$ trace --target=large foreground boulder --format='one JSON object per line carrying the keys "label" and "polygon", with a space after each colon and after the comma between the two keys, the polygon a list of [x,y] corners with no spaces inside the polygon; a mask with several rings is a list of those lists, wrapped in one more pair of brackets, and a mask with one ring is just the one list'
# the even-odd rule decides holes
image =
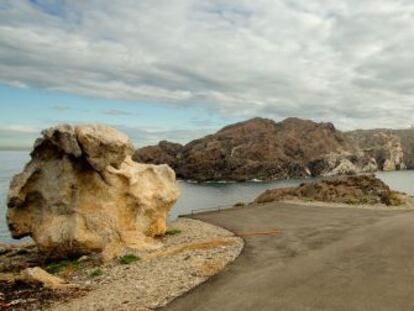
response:
{"label": "large foreground boulder", "polygon": [[10,232],[14,238],[31,236],[41,251],[55,257],[73,256],[95,252],[102,253],[104,259],[109,259],[117,255],[125,247],[144,249],[157,247],[157,242],[152,238],[164,234],[166,230],[166,215],[177,199],[179,193],[175,181],[175,172],[166,165],[153,165],[136,163],[130,158],[134,148],[127,136],[111,128],[93,125],[76,126],[62,125],[42,131],[42,137],[36,141],[31,155],[31,159],[22,172],[13,178],[8,195],[8,203],[7,220]]}

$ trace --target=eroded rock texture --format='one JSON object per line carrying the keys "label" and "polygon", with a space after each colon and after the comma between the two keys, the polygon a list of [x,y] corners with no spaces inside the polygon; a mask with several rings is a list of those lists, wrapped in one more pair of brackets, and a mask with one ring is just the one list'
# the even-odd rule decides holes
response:
{"label": "eroded rock texture", "polygon": [[147,249],[157,247],[157,242],[152,238],[164,234],[166,230],[166,217],[169,210],[178,198],[178,189],[175,183],[175,172],[166,165],[139,164],[130,159],[134,148],[127,136],[111,128],[97,125],[74,126],[62,125],[44,130],[41,137],[36,141],[31,155],[31,159],[22,172],[13,178],[8,195],[8,205],[7,220],[12,236],[16,238],[31,236],[40,250],[54,257],[74,256],[94,252],[102,253],[104,259],[110,259],[126,247]]}
{"label": "eroded rock texture", "polygon": [[405,204],[401,194],[391,190],[384,182],[372,175],[357,175],[355,176],[339,176],[326,178],[311,182],[307,182],[295,187],[272,189],[267,190],[261,194],[255,199],[255,203],[266,203],[276,201],[296,199],[329,202],[353,204],[382,204],[395,206]]}
{"label": "eroded rock texture", "polygon": [[399,132],[403,133],[407,131],[399,131],[383,129],[379,129],[377,130],[358,130],[346,133],[347,137],[357,144],[364,152],[374,158],[376,161],[380,170],[387,171],[393,171],[407,168],[405,162],[410,162],[409,153],[404,149],[406,149],[402,142],[402,138],[400,137]]}

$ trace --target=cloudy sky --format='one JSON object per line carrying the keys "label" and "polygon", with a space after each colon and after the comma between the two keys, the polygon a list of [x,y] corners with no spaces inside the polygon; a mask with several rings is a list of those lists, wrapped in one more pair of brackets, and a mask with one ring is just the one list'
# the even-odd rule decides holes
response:
{"label": "cloudy sky", "polygon": [[105,123],[127,132],[138,146],[156,142],[162,139],[184,142],[216,130],[226,124],[257,116],[269,117],[278,120],[291,116],[334,122],[339,129],[382,127],[404,128],[414,123],[414,2],[410,0],[339,0],[335,1],[273,0],[238,1],[214,0],[69,0],[0,0],[0,146],[16,147],[29,146],[42,128],[61,122],[86,123]]}

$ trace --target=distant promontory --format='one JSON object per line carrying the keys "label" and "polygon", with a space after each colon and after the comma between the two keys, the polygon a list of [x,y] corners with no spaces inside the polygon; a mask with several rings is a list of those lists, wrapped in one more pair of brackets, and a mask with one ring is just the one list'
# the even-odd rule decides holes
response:
{"label": "distant promontory", "polygon": [[170,165],[176,172],[178,178],[202,182],[228,180],[238,181],[259,180],[273,180],[291,178],[302,178],[308,176],[321,176],[355,174],[379,170],[394,170],[414,167],[414,130],[377,130],[344,132],[338,131],[332,123],[318,123],[297,118],[289,118],[279,122],[263,118],[256,118],[227,126],[212,135],[194,140],[185,145],[165,141],[161,141],[158,145],[144,147],[136,150],[133,159],[138,162]]}

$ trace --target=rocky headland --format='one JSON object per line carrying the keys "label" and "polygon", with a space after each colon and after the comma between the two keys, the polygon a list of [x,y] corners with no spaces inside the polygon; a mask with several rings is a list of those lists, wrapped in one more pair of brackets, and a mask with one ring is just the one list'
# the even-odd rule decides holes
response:
{"label": "rocky headland", "polygon": [[136,162],[161,164],[166,163],[175,170],[178,178],[199,181],[216,181],[225,180],[246,181],[255,179],[264,180],[269,180],[315,176],[353,174],[376,171],[378,167],[374,157],[365,152],[344,133],[336,129],[332,123],[317,123],[312,121],[295,118],[289,118],[281,122],[277,123],[269,119],[255,118],[247,121],[227,126],[216,133],[193,141],[185,145],[162,141],[158,145],[144,147],[135,151],[133,158]]}
{"label": "rocky headland", "polygon": [[341,203],[351,205],[382,205],[390,207],[397,206],[401,207],[406,206],[412,206],[413,198],[403,193],[391,190],[384,182],[372,175],[358,175],[356,176],[342,176],[328,177],[315,181],[303,183],[297,187],[269,189],[262,193],[255,199],[254,203],[266,203],[278,201],[300,200],[309,202],[312,201],[334,203]]}

